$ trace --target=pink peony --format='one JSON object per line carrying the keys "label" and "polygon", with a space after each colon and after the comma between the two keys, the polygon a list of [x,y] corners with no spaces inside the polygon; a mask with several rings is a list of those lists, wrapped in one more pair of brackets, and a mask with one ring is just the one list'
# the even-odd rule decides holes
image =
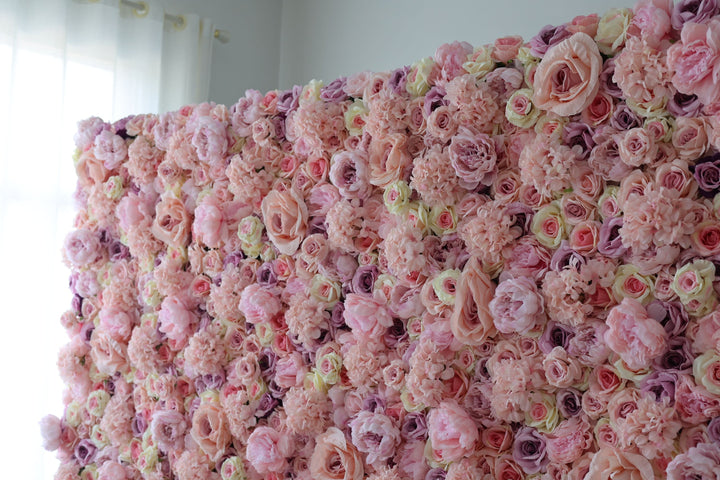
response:
{"label": "pink peony", "polygon": [[400,433],[390,417],[384,414],[376,412],[374,413],[364,410],[358,413],[350,422],[353,444],[357,446],[359,451],[367,454],[367,463],[371,464],[384,461],[393,456],[396,447],[400,441]]}
{"label": "pink peony", "polygon": [[249,462],[259,473],[263,474],[271,472],[282,472],[288,465],[287,458],[292,454],[293,446],[290,437],[270,427],[260,426],[254,429],[247,442],[246,457]]}
{"label": "pink peony", "polygon": [[706,23],[697,23],[689,22],[684,24],[681,33],[681,41],[669,47],[667,53],[667,60],[668,68],[674,72],[672,79],[673,85],[682,93],[690,95],[695,94],[704,104],[710,104],[720,100],[720,36],[720,20],[716,18]]}
{"label": "pink peony", "polygon": [[245,320],[250,323],[256,324],[270,321],[276,315],[281,311],[282,305],[279,299],[269,290],[257,284],[250,284],[242,291],[238,308],[245,317]]}
{"label": "pink peony", "polygon": [[383,302],[378,300],[361,295],[352,293],[347,295],[346,299],[344,303],[345,307],[344,316],[345,322],[351,329],[354,335],[359,339],[363,341],[377,341],[381,339],[386,329],[393,324],[392,318],[389,314]]}
{"label": "pink peony", "polygon": [[607,318],[606,322],[609,328],[604,335],[605,341],[612,350],[619,355],[629,368],[633,370],[638,370],[648,367],[653,359],[665,352],[667,341],[667,334],[660,323],[648,316],[647,312],[640,302],[626,296],[620,304],[612,308]]}
{"label": "pink peony", "polygon": [[150,430],[154,440],[160,450],[166,453],[177,452],[184,448],[185,442],[185,435],[188,425],[183,415],[173,410],[158,410],[153,415],[150,425]]}
{"label": "pink peony", "polygon": [[454,401],[444,401],[435,409],[431,410],[428,419],[428,433],[435,458],[443,462],[457,461],[473,452],[479,437],[478,429],[465,410]]}
{"label": "pink peony", "polygon": [[544,306],[543,297],[538,293],[536,283],[530,277],[518,277],[508,279],[500,283],[495,291],[495,295],[489,305],[496,328],[501,332],[507,334],[516,332],[524,336],[544,319]]}

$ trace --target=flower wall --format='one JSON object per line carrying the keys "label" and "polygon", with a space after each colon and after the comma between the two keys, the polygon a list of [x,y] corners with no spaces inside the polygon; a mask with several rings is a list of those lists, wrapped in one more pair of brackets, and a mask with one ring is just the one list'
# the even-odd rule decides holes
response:
{"label": "flower wall", "polygon": [[76,138],[77,218],[63,255],[71,271],[72,304],[61,320],[71,338],[57,361],[67,388],[63,418],[48,416],[41,423],[46,445],[62,459],[56,479],[368,479],[566,478],[714,478],[720,466],[720,306],[716,270],[720,262],[720,5],[716,0],[642,1],[633,10],[619,9],[546,27],[528,42],[511,36],[477,48],[458,42],[441,46],[433,56],[388,73],[364,73],[266,94],[251,90],[232,107],[204,103],[162,115],[135,115],[110,124],[95,117],[81,122]]}

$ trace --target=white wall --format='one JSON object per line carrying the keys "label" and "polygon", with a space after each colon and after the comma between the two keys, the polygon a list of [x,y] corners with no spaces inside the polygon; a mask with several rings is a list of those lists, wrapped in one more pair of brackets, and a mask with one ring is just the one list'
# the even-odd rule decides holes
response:
{"label": "white wall", "polygon": [[214,45],[209,99],[219,104],[232,105],[243,95],[246,89],[255,89],[265,91],[277,88],[280,59],[280,39],[282,0],[164,0],[165,10],[172,14],[193,13],[212,19],[216,28],[228,31],[230,38],[229,43],[223,44],[216,40]]}
{"label": "white wall", "polygon": [[452,0],[438,1],[422,0],[283,0],[279,78],[280,88],[288,88],[294,84],[302,85],[314,78],[323,80],[327,83],[342,75],[346,75],[364,70],[385,71],[407,65],[422,57],[432,56],[439,45],[456,40],[464,40],[475,46],[489,43],[502,36],[521,35],[527,41],[547,24],[556,25],[567,22],[577,15],[603,12],[614,7],[632,7],[636,0]]}

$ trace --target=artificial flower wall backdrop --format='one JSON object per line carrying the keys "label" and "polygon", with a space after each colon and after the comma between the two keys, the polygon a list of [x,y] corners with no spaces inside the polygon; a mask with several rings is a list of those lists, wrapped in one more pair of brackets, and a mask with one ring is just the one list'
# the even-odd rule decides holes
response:
{"label": "artificial flower wall backdrop", "polygon": [[61,320],[70,337],[57,362],[67,388],[65,413],[41,422],[47,449],[58,450],[60,479],[342,479],[715,478],[720,468],[720,305],[715,273],[720,260],[720,8],[716,0],[642,1],[632,10],[618,9],[547,27],[528,41],[509,36],[479,47],[457,42],[440,46],[433,56],[390,72],[361,74],[265,94],[251,90],[233,106],[200,104],[162,115],[141,114],[110,123],[94,117],[80,123],[76,138],[77,218],[63,249],[71,274],[72,303]]}

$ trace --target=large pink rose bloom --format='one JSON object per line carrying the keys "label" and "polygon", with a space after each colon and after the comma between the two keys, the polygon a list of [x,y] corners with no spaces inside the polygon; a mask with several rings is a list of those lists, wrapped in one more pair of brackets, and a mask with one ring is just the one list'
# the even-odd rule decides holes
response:
{"label": "large pink rose bloom", "polygon": [[457,461],[472,453],[479,437],[478,431],[474,422],[467,412],[454,401],[450,400],[442,402],[436,409],[431,411],[428,420],[428,426],[429,436],[434,454],[439,461],[446,462]]}
{"label": "large pink rose bloom", "polygon": [[695,23],[689,22],[684,25],[681,34],[681,41],[668,48],[667,55],[667,64],[670,70],[674,72],[672,79],[673,85],[683,94],[695,94],[704,104],[710,104],[720,100],[720,20],[714,19],[707,23]]}
{"label": "large pink rose bloom", "polygon": [[591,37],[584,33],[579,32],[549,49],[538,66],[535,74],[533,102],[541,109],[550,111],[561,116],[571,116],[579,113],[589,106],[597,94],[599,86],[598,81],[603,62],[596,43]]}
{"label": "large pink rose bloom", "polygon": [[277,190],[270,191],[262,202],[261,209],[268,236],[273,243],[282,254],[293,255],[297,250],[304,238],[307,230],[308,214],[307,207],[301,195],[294,189],[288,189],[283,191]]}
{"label": "large pink rose bloom", "polygon": [[292,442],[289,436],[281,433],[274,429],[269,427],[262,426],[256,428],[248,438],[247,445],[246,456],[248,460],[257,471],[262,474],[270,472],[282,472],[287,466],[287,458],[292,452]]}
{"label": "large pink rose bloom", "polygon": [[651,361],[665,351],[667,343],[667,334],[660,323],[649,317],[644,307],[637,300],[626,297],[622,302],[611,310],[606,321],[609,328],[604,334],[604,338],[609,347],[618,354],[630,369],[639,370],[649,366]]}

